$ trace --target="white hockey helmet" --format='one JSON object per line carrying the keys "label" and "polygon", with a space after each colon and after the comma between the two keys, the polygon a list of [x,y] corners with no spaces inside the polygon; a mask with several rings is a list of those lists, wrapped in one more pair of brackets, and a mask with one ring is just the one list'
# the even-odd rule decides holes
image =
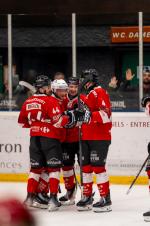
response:
{"label": "white hockey helmet", "polygon": [[56,90],[60,89],[58,90],[68,90],[68,84],[62,79],[57,79],[53,81],[51,85],[52,90],[55,94]]}

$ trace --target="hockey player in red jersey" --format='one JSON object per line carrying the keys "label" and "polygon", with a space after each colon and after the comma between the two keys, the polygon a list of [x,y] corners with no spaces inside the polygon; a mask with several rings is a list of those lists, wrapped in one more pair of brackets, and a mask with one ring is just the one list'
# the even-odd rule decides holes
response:
{"label": "hockey player in red jersey", "polygon": [[[68,87],[67,82],[66,84],[65,80],[61,79],[57,79],[52,82],[52,96],[57,99],[58,102],[62,112],[65,112],[67,109],[67,101]],[[60,139],[61,143],[63,143],[65,141],[66,135],[66,130],[64,127],[60,129],[61,131],[60,136],[61,134]]]}
{"label": "hockey player in red jersey", "polygon": [[[146,95],[148,96],[143,97],[142,102],[142,107],[146,108],[145,109],[145,112],[147,116],[150,116],[150,95]],[[147,166],[146,165],[146,170],[149,181],[150,182],[150,159],[148,159]],[[143,216],[145,221],[150,222],[150,211],[146,212],[143,214]],[[148,153],[150,156],[150,141],[148,144]],[[150,191],[150,183],[149,184],[149,193]]]}
{"label": "hockey player in red jersey", "polygon": [[49,179],[50,197],[48,205],[48,210],[51,211],[56,210],[60,207],[61,203],[58,201],[57,196],[59,184],[60,170],[62,163],[62,152],[60,140],[61,134],[61,128],[72,121],[72,115],[63,115],[63,113],[58,102],[57,98],[48,95],[50,90],[50,81],[48,77],[43,75],[37,77],[35,84],[37,91],[33,96],[27,99],[23,105],[18,119],[18,123],[22,124],[23,128],[30,127],[30,145],[29,149],[30,153],[30,160],[31,168],[28,181],[27,190],[28,194],[25,203],[31,207],[36,194],[39,178],[41,173],[46,165],[49,175]]}
{"label": "hockey player in red jersey", "polygon": [[[64,196],[60,197],[59,202],[60,200],[62,204],[67,205],[71,205],[75,204],[76,185],[75,178],[74,170],[75,156],[79,154],[79,141],[78,143],[79,137],[79,133],[78,135],[79,129],[76,122],[71,127],[67,127],[66,130],[66,137],[65,141],[62,145],[63,153],[63,166],[62,168],[63,172],[63,176],[66,190],[67,190],[66,194]],[[68,95],[67,100],[68,98],[67,110],[71,111],[77,108],[78,100],[78,93],[79,79],[75,77],[70,77],[68,80],[68,84],[69,88]]]}
{"label": "hockey player in red jersey", "polygon": [[[62,112],[64,112],[66,110],[68,89],[68,85],[67,84],[64,80],[65,79],[55,79],[52,83],[52,90],[51,95],[58,100],[58,102],[60,106]],[[47,201],[47,195],[46,195],[48,192],[48,175],[46,171],[43,171],[41,175],[40,174],[39,184],[37,188],[38,195],[39,196],[35,198],[37,199],[35,200],[40,201],[39,199],[41,199]],[[61,143],[64,142],[66,135],[66,129],[64,128],[60,128],[61,132],[60,133],[61,137],[60,138]],[[41,207],[41,204],[40,206],[38,201],[37,203],[34,199],[34,207],[36,204],[36,207]],[[45,206],[46,208],[46,205]]]}
{"label": "hockey player in red jersey", "polygon": [[[111,143],[111,129],[112,125],[111,118],[111,106],[109,96],[107,92],[99,85],[99,75],[95,69],[90,69],[83,72],[83,79],[82,86],[89,92],[84,101],[84,103],[86,106],[85,111],[83,111],[83,115],[79,120],[83,122],[82,127],[82,160],[83,182],[83,197],[77,204],[77,209],[81,211],[84,210],[88,210],[92,209],[92,203],[94,212],[106,212],[111,211],[111,204],[109,184],[109,180],[107,175],[105,166],[109,147]],[[93,204],[92,188],[93,182],[92,175],[93,171],[96,175],[96,181],[100,196],[100,199],[97,203]]]}

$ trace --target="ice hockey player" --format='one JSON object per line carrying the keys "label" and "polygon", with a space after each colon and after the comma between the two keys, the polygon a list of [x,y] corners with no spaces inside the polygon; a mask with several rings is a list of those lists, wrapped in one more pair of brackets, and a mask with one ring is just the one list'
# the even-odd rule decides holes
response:
{"label": "ice hockey player", "polygon": [[[59,79],[55,79],[52,83],[52,91],[51,93],[53,97],[57,98],[59,104],[62,111],[63,113],[66,109],[67,99],[68,90],[68,86],[66,82],[62,79],[61,78]],[[48,194],[47,196],[48,190],[48,175],[46,171],[44,170],[40,176],[39,183],[37,189],[37,194],[36,201],[34,198],[34,201],[33,205],[37,207],[41,207],[41,205],[39,205],[40,201],[39,199],[41,199],[46,202],[48,202]],[[64,128],[60,128],[61,132],[61,136],[60,139],[61,143],[64,142],[66,135],[66,129]],[[47,208],[47,205],[42,205],[43,208]]]}
{"label": "ice hockey player", "polygon": [[50,84],[50,79],[46,76],[42,75],[38,76],[35,82],[36,93],[25,101],[23,105],[18,119],[18,123],[22,124],[22,127],[25,128],[30,127],[30,148],[29,146],[31,168],[28,181],[27,188],[28,195],[25,201],[25,205],[32,206],[35,198],[39,179],[41,173],[46,165],[49,176],[49,180],[50,198],[48,204],[48,210],[51,211],[57,210],[61,205],[57,198],[58,189],[59,187],[60,169],[62,165],[62,152],[60,140],[61,134],[61,128],[72,121],[71,115],[63,115],[59,104],[57,99],[53,96],[48,96],[51,89]]}
{"label": "ice hockey player", "polygon": [[[66,84],[65,80],[61,79],[57,79],[53,81],[52,84],[51,89],[52,87],[52,95],[56,100],[57,98],[57,100],[62,112],[65,112],[67,109],[67,101],[68,87],[67,82]],[[60,127],[61,132],[60,135],[61,133],[60,140],[62,144],[65,140],[66,136],[66,130],[63,126],[61,129]]]}
{"label": "ice hockey player", "polygon": [[[107,175],[105,166],[109,147],[111,143],[111,129],[112,125],[111,118],[111,106],[109,96],[107,92],[100,86],[99,81],[99,77],[98,72],[94,69],[90,69],[84,71],[82,75],[83,77],[82,87],[84,87],[88,92],[84,102],[87,107],[83,113],[83,117],[79,120],[83,122],[82,127],[82,161],[83,183],[83,197],[77,204],[77,208],[79,211],[90,210],[92,209],[92,203],[93,205],[93,212],[107,212],[111,211],[111,202],[109,184],[109,180]],[[96,181],[100,196],[100,200],[94,204],[93,203],[92,189],[93,181],[92,177],[93,171],[96,175]]]}
{"label": "ice hockey player", "polygon": [[[51,91],[52,96],[53,96],[58,99],[59,104],[62,111],[66,110],[66,99],[68,91],[68,86],[64,79],[58,78],[59,79],[55,79],[52,83],[53,84],[51,88],[52,88],[52,93]],[[48,174],[45,169],[41,174],[40,176],[39,183],[37,189],[37,191],[38,197],[36,197],[37,199],[39,198],[43,199],[48,200],[48,198],[47,194],[49,190],[48,185]],[[60,138],[61,142],[64,141],[64,140],[66,136],[66,132],[65,128],[61,128],[61,136]],[[36,203],[34,199],[34,206],[38,207],[38,205],[39,202]],[[42,207],[46,207],[46,204],[45,206]],[[41,206],[41,205],[39,206],[40,208]],[[61,81],[58,81],[59,80]]]}
{"label": "ice hockey player", "polygon": [[[145,112],[147,116],[150,116],[150,95],[146,95],[148,96],[143,97],[142,102],[142,107],[146,108],[145,109]],[[150,222],[150,211],[148,211],[143,214],[144,219],[146,222]],[[146,170],[148,177],[150,183],[150,160],[150,158],[147,163]],[[148,153],[150,156],[150,141],[148,144]],[[149,193],[150,191],[150,184],[149,185]]]}
{"label": "ice hockey player", "polygon": [[[60,200],[63,205],[71,205],[75,204],[76,186],[75,172],[74,170],[75,156],[79,154],[79,141],[78,143],[79,137],[79,129],[76,123],[70,127],[67,126],[66,131],[66,137],[65,141],[62,145],[63,153],[63,167],[62,167],[65,186],[65,187],[67,191],[65,195],[59,198],[59,202]],[[72,111],[70,110],[74,110],[77,108],[78,98],[78,93],[79,79],[75,77],[70,77],[68,80],[68,87],[69,85],[68,95],[67,100],[68,98],[67,110]]]}

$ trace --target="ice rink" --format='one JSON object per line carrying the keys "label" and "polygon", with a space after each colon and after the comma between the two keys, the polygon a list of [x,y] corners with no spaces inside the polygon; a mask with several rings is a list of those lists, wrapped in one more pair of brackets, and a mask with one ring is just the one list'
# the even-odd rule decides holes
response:
{"label": "ice rink", "polygon": [[[37,209],[31,210],[35,217],[37,221],[37,226],[97,226],[142,226],[150,224],[150,222],[144,222],[142,214],[146,211],[150,209],[150,199],[148,191],[148,186],[134,186],[129,195],[126,195],[126,191],[128,190],[129,185],[111,185],[111,193],[113,205],[112,206],[113,211],[108,213],[95,213],[91,211],[85,212],[78,212],[75,206],[61,207],[60,211],[54,212],[49,212],[46,210],[41,210]],[[26,183],[0,183],[0,198],[8,197],[9,196],[18,197],[22,202],[25,198],[26,194]],[[98,199],[98,194],[95,186],[96,195],[95,193],[95,201],[99,200]],[[80,200],[80,191],[78,191],[76,201]],[[63,185],[61,185],[62,193],[64,192]]]}

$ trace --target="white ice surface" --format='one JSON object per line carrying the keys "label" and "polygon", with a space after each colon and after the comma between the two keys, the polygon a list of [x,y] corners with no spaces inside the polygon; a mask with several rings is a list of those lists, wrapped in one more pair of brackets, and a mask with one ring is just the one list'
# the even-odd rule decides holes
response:
{"label": "white ice surface", "polygon": [[[37,226],[141,226],[150,225],[150,223],[144,222],[143,217],[143,212],[144,212],[150,209],[150,199],[148,191],[148,186],[134,186],[129,195],[126,195],[126,190],[127,192],[129,186],[117,185],[111,185],[112,208],[113,211],[108,213],[95,213],[92,211],[82,212],[78,212],[75,206],[61,207],[60,211],[54,212],[49,212],[46,210],[42,210],[36,209],[31,211],[35,217],[37,221]],[[0,199],[5,197],[11,196],[19,198],[22,202],[26,196],[26,183],[0,183]],[[95,197],[96,202],[99,198],[98,193],[95,186],[94,188],[96,192]],[[80,200],[80,191],[78,191],[76,201]],[[62,193],[64,193],[64,188],[61,184]]]}

